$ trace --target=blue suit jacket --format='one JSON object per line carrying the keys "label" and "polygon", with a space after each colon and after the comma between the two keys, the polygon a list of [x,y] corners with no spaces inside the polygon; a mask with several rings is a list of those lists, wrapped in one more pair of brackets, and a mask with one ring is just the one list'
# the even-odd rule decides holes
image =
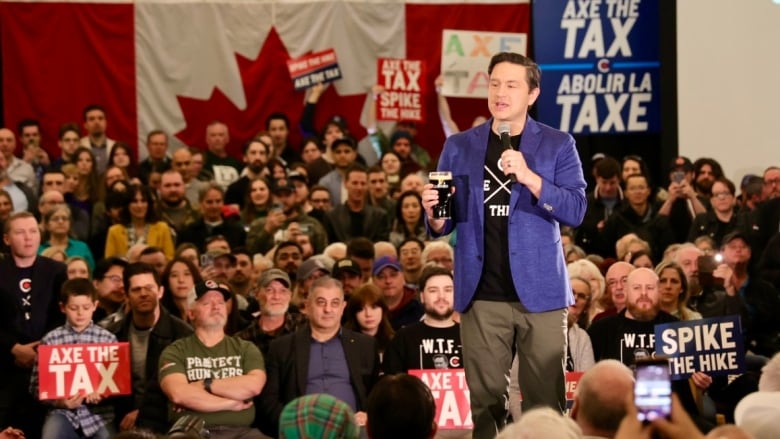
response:
{"label": "blue suit jacket", "polygon": [[[559,223],[576,227],[582,222],[586,209],[585,182],[574,140],[570,135],[537,122],[529,117],[522,134],[520,148],[530,169],[542,178],[542,191],[538,199],[522,184],[513,182],[510,200],[507,236],[511,274],[515,290],[523,305],[531,312],[542,312],[566,307],[572,303],[572,295],[560,239]],[[438,164],[439,171],[451,171],[456,191],[454,195],[453,218],[447,221],[443,234],[457,229],[455,268],[455,308],[462,313],[468,308],[474,296],[482,274],[485,248],[484,237],[484,164],[492,119],[479,126],[449,137],[446,142]]]}

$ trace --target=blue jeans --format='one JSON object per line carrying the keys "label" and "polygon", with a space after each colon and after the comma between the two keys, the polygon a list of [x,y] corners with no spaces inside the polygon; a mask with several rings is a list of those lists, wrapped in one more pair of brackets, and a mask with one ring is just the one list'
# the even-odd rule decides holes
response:
{"label": "blue jeans", "polygon": [[[42,439],[84,439],[85,437],[82,432],[75,430],[65,415],[56,411],[52,411],[47,416],[43,426]],[[92,439],[110,439],[110,434],[105,424],[95,435],[91,436]]]}

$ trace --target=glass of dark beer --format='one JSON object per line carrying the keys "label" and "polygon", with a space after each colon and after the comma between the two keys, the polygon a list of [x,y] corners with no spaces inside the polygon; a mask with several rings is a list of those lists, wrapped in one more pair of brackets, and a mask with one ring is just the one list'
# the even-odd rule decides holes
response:
{"label": "glass of dark beer", "polygon": [[452,215],[452,173],[448,171],[440,172],[440,171],[429,173],[429,182],[433,184],[434,188],[438,193],[438,203],[433,208],[433,219],[450,219]]}

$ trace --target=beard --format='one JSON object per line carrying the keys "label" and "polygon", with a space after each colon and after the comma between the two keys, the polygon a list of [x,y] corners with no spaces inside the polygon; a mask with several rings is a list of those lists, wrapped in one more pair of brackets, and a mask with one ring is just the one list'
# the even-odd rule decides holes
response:
{"label": "beard", "polygon": [[265,168],[265,164],[259,161],[255,161],[248,164],[248,166],[249,170],[254,174],[260,174],[263,170]]}
{"label": "beard", "polygon": [[658,314],[659,310],[659,302],[654,302],[650,308],[644,308],[640,307],[638,303],[633,303],[629,302],[627,305],[628,312],[634,317],[634,320],[639,321],[645,322],[654,320]]}
{"label": "beard", "polygon": [[426,317],[429,317],[434,320],[441,321],[449,320],[454,313],[454,309],[451,305],[445,310],[441,312],[436,310],[433,306],[427,306],[426,304],[424,311]]}

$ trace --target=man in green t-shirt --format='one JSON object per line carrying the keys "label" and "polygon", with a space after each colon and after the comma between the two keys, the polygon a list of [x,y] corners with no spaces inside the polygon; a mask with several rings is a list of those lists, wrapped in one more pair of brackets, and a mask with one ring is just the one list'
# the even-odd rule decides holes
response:
{"label": "man in green t-shirt", "polygon": [[160,360],[160,386],[171,402],[174,420],[185,415],[194,415],[204,420],[212,439],[233,438],[251,439],[263,437],[258,430],[250,428],[255,416],[255,408],[251,400],[262,391],[266,381],[266,376],[263,358],[257,347],[250,342],[225,335],[224,328],[227,318],[226,301],[232,296],[227,286],[209,280],[195,286],[196,299],[189,309],[189,317],[195,331],[193,335],[174,342],[163,351]]}

